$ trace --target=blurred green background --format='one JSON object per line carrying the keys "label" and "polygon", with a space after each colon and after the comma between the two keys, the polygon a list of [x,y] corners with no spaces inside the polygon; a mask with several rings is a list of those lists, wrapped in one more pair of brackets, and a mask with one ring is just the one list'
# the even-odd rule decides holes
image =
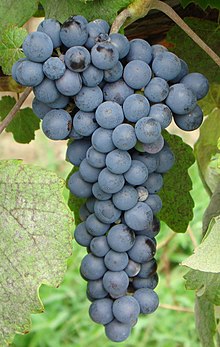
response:
{"label": "blurred green background", "polygon": [[[86,297],[86,282],[79,276],[79,268],[80,262],[86,251],[80,247],[73,240],[73,253],[68,265],[68,270],[62,283],[59,288],[51,288],[44,285],[40,288],[40,295],[45,307],[45,313],[37,315],[32,315],[32,332],[24,336],[17,335],[12,346],[17,347],[103,347],[118,346],[135,347],[196,347],[200,345],[195,329],[193,310],[194,306],[194,292],[185,290],[183,275],[188,271],[179,265],[186,257],[192,253],[195,246],[201,239],[201,226],[202,216],[209,200],[200,180],[197,168],[195,164],[190,168],[190,174],[193,181],[193,189],[191,193],[195,202],[194,217],[186,234],[174,234],[166,225],[162,224],[161,231],[157,238],[158,244],[158,250],[156,255],[160,280],[156,290],[160,298],[160,306],[154,314],[147,316],[140,317],[138,324],[134,328],[131,336],[126,342],[117,344],[109,341],[105,336],[103,327],[96,324],[91,321],[88,314],[89,302]],[[39,129],[36,133],[36,140],[27,145],[15,144],[11,134],[5,133],[1,134],[1,146],[0,159],[20,158],[26,162],[52,170],[65,179],[71,169],[71,165],[65,161],[66,141],[53,142],[47,139]],[[191,144],[195,141],[194,136],[187,136],[186,141]],[[67,189],[64,193],[66,200],[68,196]]]}

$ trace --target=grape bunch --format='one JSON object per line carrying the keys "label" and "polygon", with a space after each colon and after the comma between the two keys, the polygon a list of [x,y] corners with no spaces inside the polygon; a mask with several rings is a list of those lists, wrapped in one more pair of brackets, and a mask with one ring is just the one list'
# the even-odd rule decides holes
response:
{"label": "grape bunch", "polygon": [[87,282],[87,296],[91,303],[89,313],[92,321],[104,325],[106,334],[109,339],[116,342],[123,341],[129,336],[131,329],[137,322],[139,314],[150,314],[156,310],[159,303],[157,294],[154,290],[158,283],[157,266],[155,258],[156,246],[156,236],[160,229],[160,222],[157,216],[162,207],[162,202],[158,194],[163,185],[163,175],[171,169],[175,160],[174,156],[163,136],[163,130],[168,127],[173,119],[180,129],[187,131],[195,130],[201,125],[203,118],[202,110],[196,103],[207,94],[209,87],[207,79],[201,73],[189,73],[187,64],[160,44],[152,45],[142,39],[128,40],[126,36],[118,33],[109,33],[110,27],[106,21],[99,19],[89,22],[81,15],[71,17],[62,24],[53,19],[45,19],[39,26],[37,31],[29,34],[23,44],[23,50],[26,56],[15,63],[12,69],[12,75],[17,82],[26,86],[32,86],[35,97],[32,104],[34,113],[42,120],[42,129],[46,136],[53,140],[62,140],[69,139],[67,151],[67,160],[79,169],[68,178],[68,187],[75,196],[86,199],[79,210],[81,222],[75,229],[74,237],[79,244],[87,249],[87,254],[81,262],[80,273]]}

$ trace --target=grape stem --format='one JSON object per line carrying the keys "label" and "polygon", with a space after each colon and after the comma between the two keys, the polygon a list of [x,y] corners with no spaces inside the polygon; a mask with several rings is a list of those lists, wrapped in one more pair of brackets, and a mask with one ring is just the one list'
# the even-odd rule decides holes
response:
{"label": "grape stem", "polygon": [[16,115],[16,114],[20,109],[22,105],[27,98],[30,93],[31,93],[32,89],[33,88],[30,87],[26,88],[19,99],[11,110],[5,118],[0,124],[0,135],[3,131],[9,124],[14,118]]}
{"label": "grape stem", "polygon": [[159,0],[145,0],[143,1],[137,0],[129,6],[118,15],[113,23],[111,28],[111,32],[118,32],[122,26],[126,27],[130,24],[138,19],[143,17],[147,15],[149,11],[153,9],[158,10],[164,13],[169,17],[189,36],[200,48],[204,50],[217,65],[220,66],[220,57],[200,38],[184,21],[173,9],[172,7],[165,3]]}
{"label": "grape stem", "polygon": [[191,309],[186,307],[184,307],[174,305],[164,304],[160,304],[159,307],[162,308],[176,311],[183,312],[193,313],[195,312]]}

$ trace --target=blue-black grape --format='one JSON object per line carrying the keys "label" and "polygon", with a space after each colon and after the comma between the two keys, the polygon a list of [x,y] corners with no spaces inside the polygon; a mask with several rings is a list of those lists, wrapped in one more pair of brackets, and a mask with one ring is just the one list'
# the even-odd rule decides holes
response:
{"label": "blue-black grape", "polygon": [[163,79],[159,77],[154,77],[147,85],[144,90],[144,94],[148,99],[150,101],[156,103],[161,102],[167,98],[169,91],[169,86],[167,82]]}
{"label": "blue-black grape", "polygon": [[121,215],[121,211],[115,207],[111,200],[101,201],[99,201],[97,200],[94,207],[95,211],[95,214],[98,219],[104,223],[109,224],[116,222],[120,217]]}
{"label": "blue-black grape", "polygon": [[129,169],[124,175],[125,180],[130,184],[134,186],[140,185],[144,183],[147,180],[148,176],[148,170],[146,166],[143,162],[136,160],[132,160],[131,165]]}
{"label": "blue-black grape", "polygon": [[124,187],[118,192],[114,194],[113,193],[112,200],[115,206],[119,209],[123,211],[128,210],[134,207],[138,201],[138,194],[136,190],[133,186],[129,185],[124,185]]}
{"label": "blue-black grape", "polygon": [[55,82],[47,78],[43,78],[45,79],[38,85],[33,88],[34,93],[36,98],[40,101],[44,103],[49,103],[53,102],[60,97],[60,94],[56,87]]}
{"label": "blue-black grape", "polygon": [[104,223],[99,220],[96,216],[95,214],[90,214],[86,220],[86,225],[85,223],[88,232],[93,236],[101,236],[105,235],[105,234],[108,230],[110,228],[110,224]]}
{"label": "blue-black grape", "polygon": [[49,36],[53,43],[53,48],[56,48],[61,46],[60,34],[60,30],[61,28],[60,24],[57,20],[50,18],[43,20],[39,25],[37,29],[37,31],[43,32]]}
{"label": "blue-black grape", "polygon": [[108,294],[104,288],[102,279],[97,279],[99,280],[89,281],[88,280],[87,287],[87,292],[89,295],[91,297],[95,299],[100,299],[106,297]]}
{"label": "blue-black grape", "polygon": [[163,148],[158,154],[158,165],[156,171],[159,173],[165,173],[169,171],[173,166],[175,161],[175,157],[173,153],[167,144],[165,144]]}
{"label": "blue-black grape", "polygon": [[74,165],[79,166],[82,161],[86,156],[87,151],[91,144],[89,140],[85,139],[80,139],[82,140],[76,140],[69,144],[67,150],[67,159]]}
{"label": "blue-black grape", "polygon": [[56,80],[60,78],[64,75],[66,68],[64,63],[57,57],[51,57],[45,61],[43,65],[43,71],[46,76],[50,79],[52,80]]}
{"label": "blue-black grape", "polygon": [[141,60],[132,60],[125,66],[124,71],[123,77],[128,86],[134,89],[140,89],[146,86],[149,82],[151,78],[152,72],[150,67],[148,64]]}
{"label": "blue-black grape", "polygon": [[106,291],[109,293],[111,297],[116,298],[125,295],[126,292],[128,287],[129,281],[129,279],[127,275],[124,271],[108,271],[104,274],[103,279],[103,285]]}
{"label": "blue-black grape", "polygon": [[123,175],[115,174],[108,170],[108,168],[104,168],[100,173],[98,177],[98,182],[100,187],[104,192],[112,194],[115,193],[119,192],[123,187],[125,182]]}
{"label": "blue-black grape", "polygon": [[96,199],[103,201],[111,199],[112,195],[112,194],[104,192],[100,187],[100,186],[97,181],[96,183],[93,184],[92,188],[92,192]]}
{"label": "blue-black grape", "polygon": [[95,237],[91,240],[90,245],[90,249],[92,253],[96,256],[100,257],[104,257],[110,250],[110,248],[108,244],[106,236],[98,236],[100,237]]}
{"label": "blue-black grape", "polygon": [[76,195],[77,197],[86,198],[90,197],[92,194],[92,184],[84,181],[81,176],[79,172],[76,172],[70,176],[68,182],[68,186],[72,194]]}
{"label": "blue-black grape", "polygon": [[70,100],[71,99],[67,96],[60,94],[58,98],[53,102],[47,104],[49,107],[54,108],[65,108],[68,104]]}
{"label": "blue-black grape", "polygon": [[105,166],[105,161],[106,155],[103,153],[99,152],[92,146],[90,147],[89,147],[86,153],[86,158],[89,164],[97,168],[104,168]]}
{"label": "blue-black grape", "polygon": [[134,297],[126,295],[119,298],[114,301],[113,306],[113,313],[115,318],[119,321],[123,323],[128,324],[132,326],[136,324],[138,317],[140,313],[140,307],[138,302]]}
{"label": "blue-black grape", "polygon": [[63,76],[57,80],[56,81],[56,86],[59,91],[64,95],[69,96],[73,96],[77,94],[78,94],[82,87],[82,80],[80,74],[69,70],[67,68]]}
{"label": "blue-black grape", "polygon": [[152,210],[154,215],[155,214],[156,214],[161,210],[162,206],[162,201],[160,197],[158,196],[160,195],[154,194],[149,194],[148,198],[145,201]]}
{"label": "blue-black grape", "polygon": [[163,184],[163,178],[161,174],[157,173],[153,173],[149,175],[147,180],[143,185],[147,188],[149,193],[152,194],[158,193],[161,188],[162,188]]}
{"label": "blue-black grape", "polygon": [[134,245],[132,247],[128,252],[129,258],[138,263],[142,263],[146,262],[150,260],[154,257],[156,249],[155,250],[155,245],[151,238],[149,238],[143,235],[140,235],[136,236]]}
{"label": "blue-black grape", "polygon": [[135,233],[124,224],[119,224],[114,226],[110,229],[108,233],[107,238],[108,243],[112,250],[116,251],[117,252],[125,252],[129,250],[133,245],[135,241]]}
{"label": "blue-black grape", "polygon": [[94,87],[89,87],[83,86],[76,96],[74,98],[75,103],[78,108],[82,111],[89,112],[93,111],[102,103],[103,99],[103,95],[102,91],[98,86]]}
{"label": "blue-black grape", "polygon": [[113,302],[114,301],[108,298],[102,298],[104,299],[95,300],[91,305],[89,309],[89,313],[90,317],[94,322],[105,325],[111,322],[114,318],[112,310]]}
{"label": "blue-black grape", "polygon": [[156,273],[146,278],[142,278],[136,277],[134,278],[132,283],[134,288],[136,289],[145,288],[155,289],[158,284],[158,280],[159,281],[157,273]]}
{"label": "blue-black grape", "polygon": [[203,118],[203,113],[200,107],[197,105],[190,113],[183,115],[174,115],[174,120],[177,126],[181,129],[185,131],[192,131],[197,129],[202,124]]}
{"label": "blue-black grape", "polygon": [[36,86],[40,84],[43,80],[44,79],[44,75],[43,71],[42,64],[35,62],[34,62],[27,60],[22,60],[24,61],[20,61],[20,62],[17,66],[15,74],[16,74],[16,79],[21,85],[28,86]]}
{"label": "blue-black grape", "polygon": [[73,126],[76,132],[81,135],[86,137],[91,135],[95,130],[98,126],[98,124],[97,124],[94,112],[85,112],[80,110],[74,115],[73,122]]}
{"label": "blue-black grape", "polygon": [[196,101],[197,103],[196,95],[187,87],[182,83],[177,83],[179,84],[175,84],[170,87],[170,91],[166,100],[166,103],[169,108],[175,113],[179,115],[181,115],[189,113],[196,107]]}
{"label": "blue-black grape", "polygon": [[105,266],[104,261],[102,257],[97,257],[90,253],[85,256],[81,262],[80,271],[84,279],[85,278],[87,280],[97,280],[101,278],[105,274],[107,270]]}
{"label": "blue-black grape", "polygon": [[41,63],[47,60],[51,55],[53,51],[53,43],[51,39],[48,35],[43,32],[36,31],[29,34],[28,35],[25,39],[22,46],[25,55],[30,61]]}
{"label": "blue-black grape", "polygon": [[107,82],[114,82],[118,80],[122,77],[123,71],[123,66],[119,60],[112,68],[104,71],[104,80]]}
{"label": "blue-black grape", "polygon": [[155,259],[154,258],[150,260],[150,261],[142,263],[140,269],[139,274],[138,272],[138,277],[143,278],[148,278],[148,277],[153,275],[157,270],[157,264]]}
{"label": "blue-black grape", "polygon": [[151,46],[152,50],[152,54],[153,58],[154,59],[157,55],[166,51],[168,51],[168,50],[165,46],[158,44],[153,45]]}
{"label": "blue-black grape", "polygon": [[144,95],[138,94],[132,94],[126,98],[123,104],[123,109],[125,117],[128,121],[135,122],[136,122],[141,118],[148,116],[150,109],[150,105],[148,100]]}
{"label": "blue-black grape", "polygon": [[138,263],[133,261],[134,260],[129,259],[128,265],[127,266],[124,270],[127,274],[130,277],[134,277],[138,275],[140,271],[141,267],[141,264]]}
{"label": "blue-black grape", "polygon": [[43,118],[52,108],[47,105],[49,104],[46,104],[40,101],[36,98],[34,98],[32,102],[32,109],[34,113],[38,118],[43,119]]}
{"label": "blue-black grape", "polygon": [[124,116],[123,111],[121,106],[115,102],[109,101],[108,101],[101,103],[97,108],[95,114],[96,120],[99,125],[104,128],[109,129],[113,129],[118,125],[122,123],[124,119]]}
{"label": "blue-black grape", "polygon": [[89,197],[86,201],[86,203],[85,201],[86,206],[90,213],[94,213],[94,205],[96,201],[96,198],[92,196],[93,197]]}
{"label": "blue-black grape", "polygon": [[109,101],[114,101],[118,103],[120,105],[124,104],[123,103],[130,94],[131,96],[134,92],[134,90],[125,83],[123,79],[121,79],[117,81],[112,83],[106,83],[103,89],[104,100]]}
{"label": "blue-black grape", "polygon": [[151,209],[146,203],[142,202],[138,202],[134,207],[127,211],[125,211],[124,216],[126,224],[132,229],[135,230],[142,230],[147,228],[151,225],[153,218],[153,214]]}
{"label": "blue-black grape", "polygon": [[107,254],[105,255],[104,260],[105,265],[109,271],[121,271],[126,268],[126,267],[128,264],[128,256],[126,252],[117,252],[113,250],[109,250]]}
{"label": "blue-black grape", "polygon": [[160,77],[168,81],[174,79],[180,73],[181,69],[181,63],[179,58],[174,54],[170,52],[165,51],[155,56],[153,61],[152,64],[152,69],[155,75],[155,76]]}
{"label": "blue-black grape", "polygon": [[119,53],[119,59],[121,59],[125,57],[128,53],[130,48],[130,43],[126,37],[126,36],[123,35],[118,33],[113,33],[109,35],[111,42],[117,49]]}
{"label": "blue-black grape", "polygon": [[157,104],[152,105],[149,112],[149,117],[150,117],[156,120],[160,123],[161,127],[161,129],[164,129],[169,126],[172,120],[172,113],[169,107],[164,104],[160,103],[155,103]]}
{"label": "blue-black grape", "polygon": [[141,161],[147,166],[149,174],[155,171],[158,165],[158,156],[156,155],[146,153],[142,153],[138,152],[135,151],[132,155],[132,159]]}
{"label": "blue-black grape", "polygon": [[105,129],[101,127],[97,129],[96,129],[92,135],[91,141],[92,141],[93,148],[99,152],[103,153],[107,153],[115,149],[115,146],[112,139],[112,135],[113,131],[109,129]]}
{"label": "blue-black grape", "polygon": [[93,22],[89,22],[87,25],[88,36],[87,40],[85,44],[85,46],[87,49],[91,49],[96,43],[96,39],[100,34],[104,34],[105,32],[105,30],[104,26],[99,24],[100,23]]}
{"label": "blue-black grape", "polygon": [[60,31],[60,38],[64,45],[67,47],[77,46],[84,45],[88,37],[87,25],[83,17],[81,18],[78,16],[72,16],[66,20],[63,24]]}
{"label": "blue-black grape", "polygon": [[159,300],[157,295],[152,289],[146,288],[143,288],[136,290],[134,294],[134,297],[138,302],[140,306],[140,312],[144,314],[149,314],[155,311],[157,308],[159,304]]}
{"label": "blue-black grape", "polygon": [[112,140],[114,144],[118,149],[125,150],[129,150],[135,146],[137,141],[137,139],[135,131],[132,125],[123,123],[123,124],[118,125],[113,131],[112,136]]}
{"label": "blue-black grape", "polygon": [[187,64],[184,60],[180,59],[181,65],[181,69],[179,73],[175,78],[170,81],[173,84],[179,83],[183,77],[189,73],[189,69]]}
{"label": "blue-black grape", "polygon": [[139,119],[135,125],[135,133],[139,141],[146,144],[150,144],[156,141],[161,134],[161,126],[159,122],[153,118],[148,117],[144,117],[144,118]]}
{"label": "blue-black grape", "polygon": [[86,158],[85,159],[84,158],[80,164],[79,169],[80,174],[84,181],[91,183],[95,183],[98,179],[98,177],[100,173],[101,169],[98,169],[91,166],[88,162]]}
{"label": "blue-black grape", "polygon": [[182,83],[193,92],[196,96],[197,100],[199,100],[205,97],[207,94],[209,90],[209,83],[207,79],[203,74],[195,72],[196,73],[191,73],[186,75],[181,79],[180,83]]}
{"label": "blue-black grape", "polygon": [[81,222],[76,228],[74,232],[74,237],[77,243],[84,247],[88,247],[89,246],[91,241],[93,238],[88,232],[86,227],[85,222]]}
{"label": "blue-black grape", "polygon": [[87,69],[83,71],[81,75],[82,79],[84,85],[88,87],[94,87],[98,85],[102,82],[104,74],[103,71],[97,68],[91,64],[87,67]]}
{"label": "blue-black grape", "polygon": [[122,151],[122,150],[117,149],[108,153],[106,157],[106,166],[108,169],[110,171],[115,174],[122,174],[129,170],[130,166],[131,168],[131,163],[132,163],[130,154],[126,151]]}
{"label": "blue-black grape", "polygon": [[86,221],[86,220],[90,215],[90,213],[87,208],[85,204],[83,204],[80,206],[79,213],[79,217],[81,221]]}
{"label": "blue-black grape", "polygon": [[132,327],[128,324],[125,324],[120,322],[115,319],[106,325],[105,326],[105,333],[106,335],[111,341],[116,342],[121,342],[127,339],[130,334],[131,328]]}
{"label": "blue-black grape", "polygon": [[100,69],[107,70],[111,69],[117,62],[119,58],[119,53],[116,47],[109,42],[107,41],[103,41],[105,42],[100,42],[93,46],[91,52],[91,57],[93,65]]}
{"label": "blue-black grape", "polygon": [[42,129],[46,136],[51,139],[54,140],[61,140],[66,138],[70,132],[72,127],[72,119],[70,115],[67,111],[60,109],[56,109],[49,111],[44,117],[42,123]]}
{"label": "blue-black grape", "polygon": [[126,57],[127,61],[129,62],[135,60],[141,60],[147,63],[148,64],[151,62],[152,58],[152,48],[148,42],[142,39],[134,39],[130,41],[130,49],[128,54]]}
{"label": "blue-black grape", "polygon": [[70,48],[69,48],[65,54],[65,63],[68,68],[72,71],[77,72],[81,72],[85,70],[86,70],[89,65],[91,60],[89,51],[84,47],[80,46],[75,46]]}

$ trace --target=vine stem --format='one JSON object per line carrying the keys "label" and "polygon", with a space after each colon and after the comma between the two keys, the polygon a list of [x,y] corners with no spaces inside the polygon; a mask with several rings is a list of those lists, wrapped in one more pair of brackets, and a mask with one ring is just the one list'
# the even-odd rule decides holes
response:
{"label": "vine stem", "polygon": [[146,16],[150,10],[155,9],[153,10],[158,10],[164,13],[169,17],[189,36],[200,48],[204,50],[217,65],[220,66],[220,57],[200,38],[184,21],[175,11],[172,7],[165,3],[159,0],[137,0],[130,5],[118,15],[112,25],[111,29],[111,33],[120,31],[119,30],[122,26],[126,27],[133,22],[139,18]]}
{"label": "vine stem", "polygon": [[9,124],[14,118],[16,115],[16,114],[20,109],[22,105],[27,98],[30,93],[31,93],[32,89],[32,87],[27,87],[29,88],[26,88],[19,99],[11,110],[6,117],[0,124],[0,135],[3,131]]}
{"label": "vine stem", "polygon": [[183,312],[193,313],[195,312],[191,309],[186,307],[184,307],[174,305],[164,304],[160,304],[159,307],[162,308],[176,311]]}

